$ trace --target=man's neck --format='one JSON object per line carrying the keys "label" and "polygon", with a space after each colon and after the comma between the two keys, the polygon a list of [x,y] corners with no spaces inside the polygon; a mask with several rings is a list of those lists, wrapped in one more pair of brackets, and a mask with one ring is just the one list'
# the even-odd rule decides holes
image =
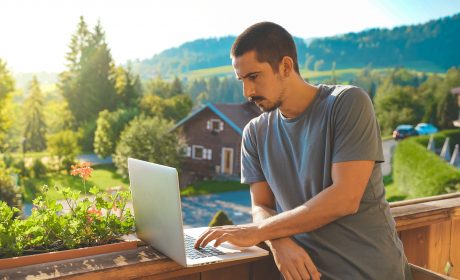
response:
{"label": "man's neck", "polygon": [[282,105],[279,109],[282,114],[287,118],[294,118],[298,116],[304,112],[310,105],[314,99],[318,91],[318,87],[310,84],[300,78],[294,80],[286,90],[285,94],[286,94],[285,98],[283,101]]}

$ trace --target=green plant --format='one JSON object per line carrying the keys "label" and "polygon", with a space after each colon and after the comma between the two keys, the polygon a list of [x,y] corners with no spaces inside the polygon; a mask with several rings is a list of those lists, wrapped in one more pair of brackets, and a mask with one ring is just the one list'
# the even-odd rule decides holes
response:
{"label": "green plant", "polygon": [[224,211],[220,210],[214,215],[214,216],[210,223],[209,222],[209,227],[218,226],[229,225],[233,225],[233,223],[232,221]]}
{"label": "green plant", "polygon": [[[110,194],[93,187],[89,191],[91,197],[80,197],[80,192],[66,188],[54,187],[63,197],[68,209],[64,209],[64,205],[48,197],[49,188],[45,185],[40,196],[33,201],[34,207],[30,216],[25,219],[21,219],[13,216],[19,209],[10,207],[4,202],[0,202],[0,258],[32,254],[107,244],[117,242],[122,235],[134,232],[134,217],[126,206],[131,194],[126,191],[120,191]],[[85,169],[85,173],[75,172],[75,176],[83,174],[88,176],[81,176],[85,181],[89,176],[92,171]]]}
{"label": "green plant", "polygon": [[34,159],[32,166],[33,177],[36,178],[41,178],[45,176],[47,171],[47,169],[45,165],[40,158],[35,158],[37,159]]}
{"label": "green plant", "polygon": [[[420,141],[428,139],[424,136],[422,137],[414,137],[401,141],[396,147],[393,159],[394,180],[397,187],[403,192],[408,194],[410,198],[430,196],[453,192],[460,190],[460,171],[446,162],[434,153],[427,150],[425,145],[420,145]],[[435,139],[439,136],[440,135],[435,135]]]}
{"label": "green plant", "polygon": [[47,144],[48,150],[52,156],[57,158],[58,171],[64,166],[69,167],[75,160],[75,158],[79,152],[78,139],[78,135],[74,132],[69,130],[65,130],[49,136],[47,138]]}
{"label": "green plant", "polygon": [[0,160],[0,200],[11,206],[21,207],[21,198],[20,191],[15,182],[13,176],[12,178],[13,173],[11,169],[7,168],[4,163]]}

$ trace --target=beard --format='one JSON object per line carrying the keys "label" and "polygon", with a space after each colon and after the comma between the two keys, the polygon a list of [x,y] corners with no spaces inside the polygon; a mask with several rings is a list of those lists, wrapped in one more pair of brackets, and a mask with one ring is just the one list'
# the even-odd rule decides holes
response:
{"label": "beard", "polygon": [[[285,93],[285,89],[282,89],[278,98],[275,102],[269,102],[265,97],[261,96],[255,96],[250,99],[250,101],[255,103],[258,108],[263,112],[271,112],[277,109],[282,105]],[[261,101],[258,104],[257,101]],[[264,104],[264,103],[268,103],[269,104]]]}
{"label": "beard", "polygon": [[270,105],[264,106],[262,103],[258,104],[256,102],[256,104],[261,111],[264,112],[271,112],[275,110],[280,107],[282,103],[281,100],[277,100],[277,102],[273,104],[268,104]]}

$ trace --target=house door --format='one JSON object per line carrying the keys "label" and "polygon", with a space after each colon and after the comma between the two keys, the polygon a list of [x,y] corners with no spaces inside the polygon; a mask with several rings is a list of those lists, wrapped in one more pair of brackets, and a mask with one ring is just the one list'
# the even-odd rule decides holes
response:
{"label": "house door", "polygon": [[222,169],[222,173],[227,174],[233,174],[233,148],[223,148],[222,151],[222,165],[221,163]]}

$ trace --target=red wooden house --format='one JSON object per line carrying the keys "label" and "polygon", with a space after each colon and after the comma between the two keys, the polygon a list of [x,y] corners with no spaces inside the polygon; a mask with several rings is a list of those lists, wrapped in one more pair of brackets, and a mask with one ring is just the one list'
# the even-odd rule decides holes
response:
{"label": "red wooden house", "polygon": [[185,137],[187,145],[187,150],[180,174],[180,181],[182,187],[196,180],[204,180],[214,178],[239,180],[240,174],[240,152],[242,136],[242,132],[245,126],[251,119],[260,115],[261,111],[252,103],[247,102],[240,104],[213,104],[209,103],[180,121],[176,125],[173,129],[180,129]]}

